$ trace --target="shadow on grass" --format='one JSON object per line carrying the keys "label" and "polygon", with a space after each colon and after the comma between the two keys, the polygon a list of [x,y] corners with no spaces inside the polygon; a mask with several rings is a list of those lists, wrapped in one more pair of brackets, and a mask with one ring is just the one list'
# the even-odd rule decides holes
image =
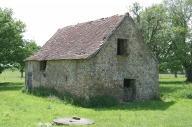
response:
{"label": "shadow on grass", "polygon": [[131,110],[135,111],[146,110],[162,110],[162,111],[167,109],[171,106],[175,104],[175,102],[173,101],[166,102],[158,100],[150,100],[152,101],[136,102],[131,102],[124,104],[120,104],[117,106],[109,108],[98,108],[94,109],[97,111],[110,110]]}
{"label": "shadow on grass", "polygon": [[17,91],[22,89],[24,85],[23,83],[11,83],[8,82],[4,83],[0,83],[0,91]]}
{"label": "shadow on grass", "polygon": [[[77,107],[81,107],[86,108],[93,109],[97,111],[110,110],[166,110],[176,102],[172,101],[166,102],[160,99],[152,100],[148,101],[136,102],[131,102],[118,104],[118,101],[116,104],[116,99],[114,100],[110,95],[110,97],[105,95],[101,96],[96,96],[92,98],[88,101],[84,98],[82,98],[72,95],[68,93],[69,94],[65,94],[59,97],[61,101],[65,103],[65,104],[69,104],[74,106]],[[55,90],[51,88],[37,87],[38,88],[33,89],[32,94],[38,97],[51,97],[48,95],[56,96],[60,95]],[[169,88],[166,92],[170,92]],[[169,86],[171,90],[171,86],[167,85],[166,87]],[[165,88],[164,92],[166,90]],[[61,97],[63,98],[60,98]]]}
{"label": "shadow on grass", "polygon": [[161,96],[164,96],[171,93],[174,93],[182,89],[184,88],[182,87],[184,86],[180,85],[176,87],[177,86],[173,87],[170,85],[165,85],[160,87],[160,92]]}
{"label": "shadow on grass", "polygon": [[160,94],[161,96],[165,96],[169,94],[170,96],[170,94],[173,95],[173,94],[186,89],[189,87],[187,86],[191,86],[187,83],[185,82],[166,82],[163,84],[162,82],[160,85]]}
{"label": "shadow on grass", "polygon": [[165,84],[174,85],[183,85],[188,84],[184,81],[159,81],[159,84],[165,85],[163,84],[167,85]]}

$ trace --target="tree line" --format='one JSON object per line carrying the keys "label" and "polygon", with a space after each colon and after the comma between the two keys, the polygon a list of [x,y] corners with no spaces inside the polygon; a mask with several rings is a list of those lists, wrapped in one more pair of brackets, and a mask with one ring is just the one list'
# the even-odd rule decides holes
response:
{"label": "tree line", "polygon": [[23,38],[23,34],[25,31],[26,25],[21,21],[13,17],[13,11],[10,9],[6,8],[4,9],[0,8],[0,74],[6,69],[15,67],[19,69],[21,73],[22,78],[23,77],[24,67],[25,69],[25,64],[24,59],[25,59],[40,49],[40,46],[37,45],[34,40],[27,40]]}
{"label": "tree line", "polygon": [[192,82],[192,0],[164,0],[161,4],[157,4],[144,8],[138,3],[134,3],[130,8],[130,12],[133,18],[135,23],[143,37],[146,42],[156,57],[159,62],[159,68],[160,72],[167,70],[169,70],[176,73],[176,72],[185,70],[186,76],[188,82]]}

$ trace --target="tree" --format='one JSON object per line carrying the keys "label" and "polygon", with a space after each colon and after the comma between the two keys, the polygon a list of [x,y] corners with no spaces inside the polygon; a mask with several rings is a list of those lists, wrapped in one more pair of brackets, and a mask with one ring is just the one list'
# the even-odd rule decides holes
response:
{"label": "tree", "polygon": [[171,31],[170,42],[169,40],[170,49],[173,53],[175,58],[177,58],[183,66],[186,72],[187,81],[190,82],[192,82],[192,36],[191,38],[192,34],[191,22],[189,21],[192,21],[192,4],[191,0],[165,0],[164,3],[167,13],[169,20],[169,27]]}
{"label": "tree", "polygon": [[3,71],[3,70],[15,64],[16,62],[17,57],[14,55],[21,49],[22,49],[23,45],[22,36],[23,38],[22,34],[25,30],[25,24],[19,20],[14,19],[13,17],[13,13],[11,9],[1,9],[0,7],[0,75]]}
{"label": "tree", "polygon": [[134,3],[131,9],[132,14],[137,27],[138,27],[145,41],[148,45],[160,63],[162,61],[162,57],[166,54],[163,52],[165,52],[167,45],[166,39],[165,39],[167,35],[165,31],[167,29],[166,22],[166,12],[162,4],[156,5],[151,6],[146,8],[143,10],[141,6],[137,3]]}
{"label": "tree", "polygon": [[168,33],[166,33],[167,29],[166,20],[167,19],[165,9],[164,9],[162,4],[158,4],[160,5],[154,5],[145,9],[146,10],[142,12],[140,17],[140,25],[141,31],[143,35],[144,39],[160,63],[162,62],[163,56],[165,56],[165,52],[166,50],[167,44],[166,40],[167,36]]}
{"label": "tree", "polygon": [[134,4],[128,8],[131,8],[129,9],[133,18],[135,22],[135,23],[139,29],[141,29],[140,26],[140,16],[142,11],[143,13],[143,8],[139,3],[135,2],[136,3],[132,3]]}
{"label": "tree", "polygon": [[23,40],[23,45],[22,49],[15,54],[17,56],[17,60],[16,61],[18,64],[17,63],[15,67],[19,69],[21,73],[21,78],[25,77],[23,75],[25,68],[25,62],[24,60],[28,57],[32,55],[40,49],[41,47],[36,44],[34,40]]}
{"label": "tree", "polygon": [[159,66],[160,72],[167,72],[168,70],[172,72],[174,72],[175,76],[176,79],[177,77],[177,72],[183,72],[183,68],[181,63],[180,60],[179,60],[174,56],[176,55],[172,55],[170,54],[167,59],[163,62],[162,61],[160,65],[159,63]]}
{"label": "tree", "polygon": [[159,62],[160,70],[168,69],[174,72],[180,71],[184,68],[186,72],[187,81],[192,82],[192,21],[192,7],[192,0],[165,0],[163,4],[154,5],[145,9],[141,11],[140,5],[134,4],[130,11],[136,16],[133,16],[137,27],[139,28],[142,34],[144,39],[147,43],[152,51],[156,56]]}

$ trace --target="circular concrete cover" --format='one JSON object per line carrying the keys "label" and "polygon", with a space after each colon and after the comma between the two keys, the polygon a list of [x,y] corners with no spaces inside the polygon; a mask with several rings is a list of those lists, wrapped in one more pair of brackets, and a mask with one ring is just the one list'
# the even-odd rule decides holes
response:
{"label": "circular concrete cover", "polygon": [[76,117],[63,117],[65,118],[60,118],[54,119],[54,123],[58,125],[75,125],[73,124],[78,125],[84,125],[93,124],[94,122],[94,121],[89,119]]}

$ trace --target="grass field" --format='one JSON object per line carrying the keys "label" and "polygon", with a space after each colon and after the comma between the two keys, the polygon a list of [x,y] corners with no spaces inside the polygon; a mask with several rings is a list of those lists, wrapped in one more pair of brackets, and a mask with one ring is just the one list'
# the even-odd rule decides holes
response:
{"label": "grass field", "polygon": [[88,118],[95,120],[95,124],[88,126],[91,127],[191,127],[192,125],[192,84],[187,84],[184,82],[185,78],[181,75],[177,79],[170,75],[160,75],[160,92],[161,100],[156,100],[143,102],[139,102],[123,104],[110,108],[88,108],[76,107],[65,103],[60,100],[56,97],[48,98],[37,97],[29,94],[22,93],[21,90],[25,81],[20,79],[20,75],[17,71],[12,73],[11,71],[7,71],[0,76],[0,82],[12,82],[8,85],[2,84],[0,86],[0,127],[35,127],[40,122],[46,123],[47,122],[52,123],[53,119],[62,117],[71,116],[77,116],[81,117]]}
{"label": "grass field", "polygon": [[21,73],[17,70],[16,69],[14,70],[8,69],[10,70],[7,70],[1,74],[0,75],[0,80],[1,84],[3,82],[14,82],[19,83],[17,82],[23,83],[24,82],[24,78],[21,78]]}

